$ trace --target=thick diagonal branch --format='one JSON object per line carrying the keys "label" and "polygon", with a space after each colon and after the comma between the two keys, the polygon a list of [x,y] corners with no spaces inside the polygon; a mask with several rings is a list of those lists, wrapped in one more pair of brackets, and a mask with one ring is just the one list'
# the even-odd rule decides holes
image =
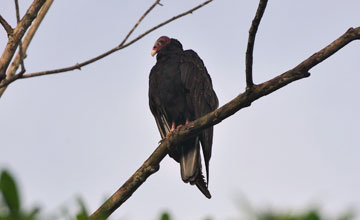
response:
{"label": "thick diagonal branch", "polygon": [[192,137],[197,135],[204,129],[217,124],[223,120],[234,114],[241,109],[250,106],[252,102],[281,88],[294,81],[310,76],[309,70],[316,65],[323,61],[349,43],[354,40],[360,40],[360,27],[356,28],[357,29],[351,28],[344,34],[336,40],[321,50],[302,62],[294,68],[268,81],[258,85],[254,85],[220,108],[198,119],[179,129],[179,131],[163,142],[134,174],[96,211],[90,216],[89,220],[101,219],[105,219],[126,201],[147,178],[158,170],[159,164],[168,152],[168,147],[178,144]]}
{"label": "thick diagonal branch", "polygon": [[249,30],[249,34],[247,47],[246,54],[246,82],[247,88],[249,88],[253,86],[253,73],[252,69],[253,65],[253,54],[255,39],[258,28],[262,17],[266,8],[267,2],[269,1],[265,0],[260,0],[257,10],[257,11],[253,20],[251,26]]}
{"label": "thick diagonal branch", "polygon": [[13,32],[9,37],[8,42],[4,51],[0,59],[0,81],[4,79],[6,70],[9,66],[10,62],[14,55],[20,41],[23,36],[33,21],[36,17],[40,9],[43,5],[45,2],[45,0],[34,0],[33,2],[28,9],[25,14],[16,27],[13,31]]}

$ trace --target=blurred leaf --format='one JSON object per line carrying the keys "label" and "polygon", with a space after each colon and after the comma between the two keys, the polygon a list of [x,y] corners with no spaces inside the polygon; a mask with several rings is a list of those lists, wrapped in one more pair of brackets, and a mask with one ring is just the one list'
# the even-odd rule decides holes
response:
{"label": "blurred leaf", "polygon": [[88,216],[83,213],[78,213],[76,217],[77,220],[88,220]]}
{"label": "blurred leaf", "polygon": [[5,202],[11,213],[15,216],[19,214],[20,206],[20,202],[18,190],[15,181],[11,175],[6,171],[5,170],[1,172],[0,181],[0,188]]}
{"label": "blurred leaf", "polygon": [[88,218],[87,214],[83,212],[79,212],[76,216],[76,219],[79,220],[88,220]]}
{"label": "blurred leaf", "polygon": [[38,219],[38,218],[37,214],[38,215],[40,211],[40,208],[36,207],[38,208],[34,208],[28,215],[27,213],[27,217],[26,219],[32,220],[37,219]]}
{"label": "blurred leaf", "polygon": [[318,210],[312,210],[308,211],[302,218],[299,219],[306,220],[320,220],[321,218],[321,217]]}
{"label": "blurred leaf", "polygon": [[78,198],[78,203],[80,207],[80,210],[76,216],[77,220],[88,220],[88,212],[85,205],[83,200],[80,198]]}
{"label": "blurred leaf", "polygon": [[163,220],[170,220],[171,219],[169,213],[165,212],[163,213],[162,214],[160,219]]}
{"label": "blurred leaf", "polygon": [[320,214],[319,210],[313,209],[297,214],[284,213],[282,212],[270,211],[260,212],[259,211],[257,220],[319,220],[323,219]]}

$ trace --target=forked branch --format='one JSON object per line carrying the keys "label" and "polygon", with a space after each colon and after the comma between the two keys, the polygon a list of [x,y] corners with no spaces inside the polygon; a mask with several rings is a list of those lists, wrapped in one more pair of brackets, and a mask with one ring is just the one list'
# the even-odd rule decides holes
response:
{"label": "forked branch", "polygon": [[[27,48],[28,48],[35,34],[46,14],[53,2],[53,0],[46,0],[45,4],[43,6],[39,12],[36,18],[30,27],[24,38],[23,37],[22,46],[23,57],[25,60],[26,54]],[[13,60],[6,73],[6,79],[5,83],[0,84],[4,86],[0,87],[0,99],[4,92],[7,87],[6,86],[21,76],[20,74],[15,75],[18,68],[20,64],[21,57],[19,51],[16,56]]]}
{"label": "forked branch", "polygon": [[4,81],[0,84],[0,97],[1,95],[1,88],[5,87],[18,79],[35,77],[71,71],[78,69],[80,70],[82,67],[88,65],[101,59],[117,51],[125,48],[131,45],[150,33],[159,28],[171,22],[189,14],[204,6],[213,1],[214,0],[208,0],[193,8],[189,10],[171,18],[161,23],[146,31],[142,34],[127,43],[126,42],[130,36],[146,16],[156,5],[160,5],[160,0],[156,0],[144,14],[140,18],[134,26],[119,45],[108,51],[84,62],[78,63],[72,66],[57,69],[38,72],[21,75],[17,74],[12,76]]}
{"label": "forked branch", "polygon": [[0,59],[0,81],[4,79],[5,79],[5,73],[10,63],[10,62],[14,55],[17,47],[23,36],[33,21],[36,17],[39,11],[45,2],[45,0],[34,0],[23,17],[17,25],[13,32],[9,37],[9,38],[8,42]]}
{"label": "forked branch", "polygon": [[[117,46],[104,53],[86,61],[68,67],[51,70],[44,71],[26,74],[18,78],[25,78],[36,77],[45,75],[61,73],[75,70],[97,61],[115,52],[125,48],[131,45],[150,33],[167,24],[171,22],[189,14],[204,6],[213,1],[214,0],[208,0],[193,8],[189,10],[171,18],[157,25],[141,34],[137,37],[127,43],[125,43],[128,38],[147,14],[158,4],[159,4],[159,0],[157,0],[152,5],[144,14],[130,31],[121,43]],[[0,89],[1,87],[4,85],[0,85]]]}
{"label": "forked branch", "polygon": [[253,75],[252,71],[253,63],[253,54],[255,39],[258,28],[262,17],[266,8],[267,2],[269,1],[265,0],[260,0],[257,11],[253,20],[251,26],[249,30],[249,34],[247,47],[246,54],[246,81],[247,89],[248,89],[253,86]]}

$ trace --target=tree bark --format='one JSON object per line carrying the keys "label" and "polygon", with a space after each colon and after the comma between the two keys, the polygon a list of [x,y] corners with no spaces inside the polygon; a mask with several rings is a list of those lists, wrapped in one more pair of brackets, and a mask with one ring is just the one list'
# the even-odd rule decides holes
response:
{"label": "tree bark", "polygon": [[[24,57],[22,58],[26,58],[26,52],[37,30],[46,14],[53,2],[53,0],[46,0],[45,4],[43,6],[39,12],[38,16],[37,16],[23,40],[22,45],[22,49]],[[6,80],[8,80],[12,78],[16,73],[21,61],[21,57],[19,51],[16,56],[12,62],[6,73]],[[1,98],[7,87],[8,86],[3,86],[5,87],[0,88],[0,98]]]}
{"label": "tree bark", "polygon": [[11,59],[12,59],[19,44],[19,43],[27,30],[30,26],[33,21],[36,17],[39,11],[45,2],[45,0],[34,0],[24,16],[17,25],[10,36],[9,37],[8,42],[4,51],[0,59],[0,81],[1,81],[6,78],[5,73],[10,63]]}

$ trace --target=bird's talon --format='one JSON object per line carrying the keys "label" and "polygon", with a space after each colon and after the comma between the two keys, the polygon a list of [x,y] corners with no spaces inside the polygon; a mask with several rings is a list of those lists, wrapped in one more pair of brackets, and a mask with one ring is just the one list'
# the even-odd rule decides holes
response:
{"label": "bird's talon", "polygon": [[181,125],[181,124],[177,126],[175,130],[177,131],[185,125]]}

